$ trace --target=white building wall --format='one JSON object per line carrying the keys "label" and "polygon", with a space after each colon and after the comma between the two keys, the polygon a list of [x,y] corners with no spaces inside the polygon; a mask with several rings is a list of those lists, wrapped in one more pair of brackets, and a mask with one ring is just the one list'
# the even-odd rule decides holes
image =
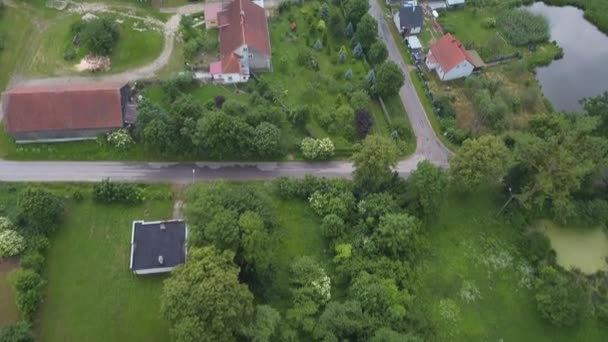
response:
{"label": "white building wall", "polygon": [[[470,76],[473,71],[474,67],[471,63],[466,60],[457,65],[453,68],[447,72],[443,73],[444,74],[439,76],[442,81],[447,81],[455,79]],[[439,74],[439,68],[438,70],[438,76]]]}

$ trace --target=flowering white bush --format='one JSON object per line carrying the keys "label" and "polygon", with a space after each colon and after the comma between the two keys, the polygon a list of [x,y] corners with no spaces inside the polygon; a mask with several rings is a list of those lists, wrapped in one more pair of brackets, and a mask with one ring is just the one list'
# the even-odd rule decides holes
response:
{"label": "flowering white bush", "polygon": [[473,283],[468,281],[464,281],[459,293],[460,298],[467,303],[475,302],[477,300],[482,298],[481,294],[478,288]]}
{"label": "flowering white bush", "polygon": [[301,149],[303,154],[306,159],[313,160],[322,160],[327,159],[334,155],[335,147],[333,143],[329,138],[317,139],[307,137],[302,140],[301,145]]}
{"label": "flowering white bush", "polygon": [[323,273],[319,278],[312,281],[312,286],[315,290],[326,304],[331,298],[331,280],[329,276],[325,272],[322,268],[321,270]]}
{"label": "flowering white bush", "polygon": [[117,149],[124,150],[131,146],[134,142],[128,132],[124,129],[119,129],[107,135],[107,142]]}
{"label": "flowering white bush", "polygon": [[442,319],[447,322],[454,323],[460,320],[460,311],[457,304],[453,300],[449,299],[442,299],[439,303],[439,314]]}
{"label": "flowering white bush", "polygon": [[12,230],[5,230],[0,232],[0,257],[14,256],[18,254],[25,248],[25,239],[21,235],[16,232]]}
{"label": "flowering white bush", "polygon": [[0,232],[6,230],[12,229],[13,225],[13,224],[9,218],[0,216]]}

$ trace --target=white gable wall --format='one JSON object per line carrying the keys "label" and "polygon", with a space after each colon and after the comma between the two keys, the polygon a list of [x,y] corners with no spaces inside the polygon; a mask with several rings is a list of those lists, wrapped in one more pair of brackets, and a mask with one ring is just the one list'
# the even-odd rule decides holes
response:
{"label": "white gable wall", "polygon": [[[465,60],[454,67],[450,71],[445,72],[439,67],[437,68],[437,72],[440,77],[441,81],[447,81],[455,79],[470,76],[473,71],[474,67],[469,61],[465,59]],[[441,74],[439,73],[441,69]]]}

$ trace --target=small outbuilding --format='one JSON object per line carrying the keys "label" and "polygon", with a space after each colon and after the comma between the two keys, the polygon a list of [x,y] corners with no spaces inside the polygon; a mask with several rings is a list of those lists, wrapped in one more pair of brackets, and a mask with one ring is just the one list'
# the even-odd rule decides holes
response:
{"label": "small outbuilding", "polygon": [[130,268],[137,275],[165,273],[169,272],[179,265],[185,263],[187,255],[187,247],[186,243],[188,232],[187,226],[183,220],[171,220],[167,221],[154,221],[150,222],[140,221],[134,221],[132,225]]}

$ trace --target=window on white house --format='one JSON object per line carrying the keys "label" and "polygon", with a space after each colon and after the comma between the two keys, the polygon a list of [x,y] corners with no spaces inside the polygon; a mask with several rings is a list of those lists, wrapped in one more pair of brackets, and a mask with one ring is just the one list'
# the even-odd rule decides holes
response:
{"label": "window on white house", "polygon": [[232,80],[232,76],[229,76],[228,79],[230,82]]}

